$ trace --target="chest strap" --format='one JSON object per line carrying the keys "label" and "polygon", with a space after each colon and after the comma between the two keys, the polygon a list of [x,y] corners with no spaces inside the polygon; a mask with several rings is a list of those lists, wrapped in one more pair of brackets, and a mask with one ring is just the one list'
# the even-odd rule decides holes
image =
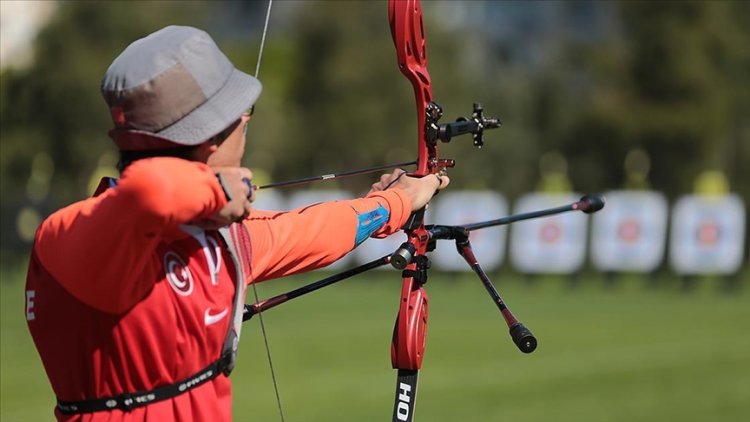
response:
{"label": "chest strap", "polygon": [[64,414],[72,414],[89,413],[119,409],[126,412],[136,408],[145,406],[177,396],[197,387],[211,380],[224,373],[227,359],[221,358],[202,370],[187,378],[170,385],[159,387],[153,390],[122,394],[117,396],[77,401],[65,401],[57,400],[57,408]]}

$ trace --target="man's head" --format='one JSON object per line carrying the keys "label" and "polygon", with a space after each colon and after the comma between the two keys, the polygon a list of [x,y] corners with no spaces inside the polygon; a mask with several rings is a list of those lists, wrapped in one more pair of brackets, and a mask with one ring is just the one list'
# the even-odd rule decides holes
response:
{"label": "man's head", "polygon": [[262,90],[260,81],[236,69],[206,32],[191,27],[169,26],[132,43],[113,61],[102,80],[101,91],[109,107],[115,127],[109,133],[121,151],[133,151],[137,154],[148,154],[146,151],[178,149],[200,145],[220,135],[241,120],[247,121],[243,114],[254,105]]}

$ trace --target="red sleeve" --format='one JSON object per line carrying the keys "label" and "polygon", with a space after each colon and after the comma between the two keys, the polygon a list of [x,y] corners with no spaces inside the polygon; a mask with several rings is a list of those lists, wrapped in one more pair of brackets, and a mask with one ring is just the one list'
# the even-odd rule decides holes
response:
{"label": "red sleeve", "polygon": [[342,257],[354,248],[360,223],[359,216],[381,207],[388,211],[388,219],[373,235],[384,236],[398,231],[405,223],[411,212],[411,205],[405,193],[398,188],[371,194],[364,198],[351,200],[322,203],[286,212],[274,212],[254,210],[245,222],[250,232],[253,248],[252,261],[253,281],[261,281],[285,276],[326,266]]}
{"label": "red sleeve", "polygon": [[35,250],[42,265],[70,293],[88,305],[106,312],[119,313],[128,309],[150,291],[160,267],[152,252],[160,241],[178,235],[179,225],[212,215],[226,204],[225,195],[213,172],[204,164],[173,158],[162,157],[136,161],[126,170],[117,186],[96,197],[79,202],[56,212],[43,222],[36,234]]}

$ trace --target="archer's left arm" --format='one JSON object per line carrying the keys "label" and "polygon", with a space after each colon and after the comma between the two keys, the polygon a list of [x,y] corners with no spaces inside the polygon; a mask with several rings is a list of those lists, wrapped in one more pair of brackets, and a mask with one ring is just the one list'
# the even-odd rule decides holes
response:
{"label": "archer's left arm", "polygon": [[405,223],[411,212],[411,203],[405,192],[399,188],[371,193],[364,198],[350,200],[321,203],[286,212],[273,212],[254,210],[245,223],[250,232],[252,247],[252,281],[259,281],[286,276],[327,266],[345,255],[371,236],[385,236],[399,230]]}

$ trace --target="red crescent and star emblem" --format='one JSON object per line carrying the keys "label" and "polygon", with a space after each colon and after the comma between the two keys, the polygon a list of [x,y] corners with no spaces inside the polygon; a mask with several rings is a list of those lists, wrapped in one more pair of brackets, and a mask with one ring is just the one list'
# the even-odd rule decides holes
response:
{"label": "red crescent and star emblem", "polygon": [[169,251],[164,256],[163,260],[166,277],[170,285],[175,291],[177,293],[183,296],[188,296],[193,292],[194,282],[192,275],[183,258],[173,251]]}

